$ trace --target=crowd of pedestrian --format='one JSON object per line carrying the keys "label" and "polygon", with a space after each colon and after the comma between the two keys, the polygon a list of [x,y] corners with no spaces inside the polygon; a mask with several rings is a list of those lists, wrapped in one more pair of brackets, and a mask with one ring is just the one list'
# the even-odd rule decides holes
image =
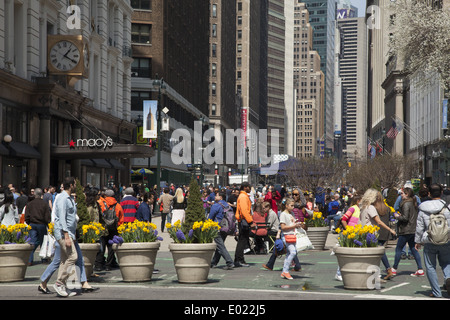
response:
{"label": "crowd of pedestrian", "polygon": [[[381,259],[387,273],[383,280],[387,281],[395,277],[404,259],[416,260],[417,270],[410,276],[417,277],[427,276],[432,288],[431,296],[442,297],[436,270],[438,261],[443,271],[445,280],[444,288],[450,292],[450,243],[437,245],[429,241],[427,235],[431,216],[442,211],[450,226],[450,190],[439,185],[422,186],[416,195],[410,182],[399,188],[368,189],[363,192],[341,185],[335,189],[323,188],[311,192],[292,187],[270,185],[254,187],[244,181],[239,187],[235,185],[223,187],[205,186],[200,190],[206,218],[219,222],[234,216],[233,231],[223,228],[215,239],[217,248],[210,266],[216,268],[221,258],[225,260],[225,270],[251,266],[245,260],[246,253],[272,253],[264,268],[273,271],[277,256],[285,254],[281,278],[293,281],[290,271],[301,272],[301,267],[296,246],[295,232],[299,229],[307,229],[305,222],[320,211],[329,223],[331,232],[358,224],[380,226],[378,244],[384,247],[389,239],[398,239],[392,267],[386,255]],[[75,265],[80,268],[83,292],[91,292],[99,289],[90,286],[86,279],[83,260],[77,241],[77,216],[74,179],[66,179],[57,193],[55,187],[29,189],[21,189],[19,194],[12,185],[0,189],[0,222],[7,225],[23,222],[31,226],[31,238],[35,251],[41,243],[50,222],[55,224],[55,252],[52,262],[42,276],[39,291],[49,293],[47,284],[52,274],[58,269],[58,276],[54,286],[56,292],[62,296],[74,295],[66,286],[70,268]],[[150,222],[155,214],[161,215],[161,232],[164,232],[166,223],[184,222],[189,195],[189,186],[176,186],[172,184],[161,189],[161,194],[157,194],[157,189],[140,186],[101,188],[85,187],[86,204],[91,221],[106,224],[105,212],[114,212],[114,227],[107,230],[100,240],[101,247],[97,255],[94,271],[109,270],[119,267],[110,243],[121,224],[137,220]],[[237,239],[233,259],[224,243],[229,235]],[[419,250],[422,246],[423,250],[424,270]],[[33,264],[34,250],[29,259],[29,265]],[[335,278],[342,281],[339,268]]]}

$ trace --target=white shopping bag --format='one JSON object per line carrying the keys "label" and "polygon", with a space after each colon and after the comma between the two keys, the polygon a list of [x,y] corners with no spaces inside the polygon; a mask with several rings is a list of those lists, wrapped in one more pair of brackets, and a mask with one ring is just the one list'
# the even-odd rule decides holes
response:
{"label": "white shopping bag", "polygon": [[39,255],[42,259],[46,259],[47,257],[48,244],[49,244],[48,236],[46,235],[44,235],[43,241],[41,245],[40,246],[40,250]]}
{"label": "white shopping bag", "polygon": [[305,230],[302,228],[298,228],[300,229],[296,229],[296,234],[297,238],[296,247],[297,252],[308,250],[312,250],[315,248],[314,247],[307,235]]}
{"label": "white shopping bag", "polygon": [[55,244],[56,240],[53,235],[48,235],[48,239],[47,254],[47,258],[50,258],[54,256],[55,248]]}

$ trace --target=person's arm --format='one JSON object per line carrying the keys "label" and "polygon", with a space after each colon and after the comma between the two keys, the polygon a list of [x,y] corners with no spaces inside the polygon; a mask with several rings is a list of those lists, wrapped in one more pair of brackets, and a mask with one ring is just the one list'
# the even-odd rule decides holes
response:
{"label": "person's arm", "polygon": [[381,220],[379,216],[377,214],[374,218],[375,222],[381,227],[387,230],[395,236],[396,234],[395,230],[392,229],[383,222]]}

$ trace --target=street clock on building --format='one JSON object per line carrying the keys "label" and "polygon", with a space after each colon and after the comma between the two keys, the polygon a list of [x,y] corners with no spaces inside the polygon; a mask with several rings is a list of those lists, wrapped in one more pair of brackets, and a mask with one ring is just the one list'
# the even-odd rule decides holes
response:
{"label": "street clock on building", "polygon": [[78,80],[88,77],[89,59],[89,49],[87,40],[82,35],[48,35],[48,61],[47,65],[50,75],[58,75],[67,76],[69,84],[73,85]]}

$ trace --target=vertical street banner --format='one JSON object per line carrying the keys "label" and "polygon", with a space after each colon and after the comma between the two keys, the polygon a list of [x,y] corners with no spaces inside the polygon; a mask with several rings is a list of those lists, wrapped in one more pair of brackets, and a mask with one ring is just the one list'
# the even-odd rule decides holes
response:
{"label": "vertical street banner", "polygon": [[157,139],[157,106],[158,102],[153,100],[143,101],[143,132],[142,137],[145,139]]}
{"label": "vertical street banner", "polygon": [[248,118],[248,109],[246,108],[242,108],[241,111],[241,122],[242,136],[241,138],[245,149],[247,146],[247,138],[246,140],[247,135],[247,131],[248,127],[247,128]]}

